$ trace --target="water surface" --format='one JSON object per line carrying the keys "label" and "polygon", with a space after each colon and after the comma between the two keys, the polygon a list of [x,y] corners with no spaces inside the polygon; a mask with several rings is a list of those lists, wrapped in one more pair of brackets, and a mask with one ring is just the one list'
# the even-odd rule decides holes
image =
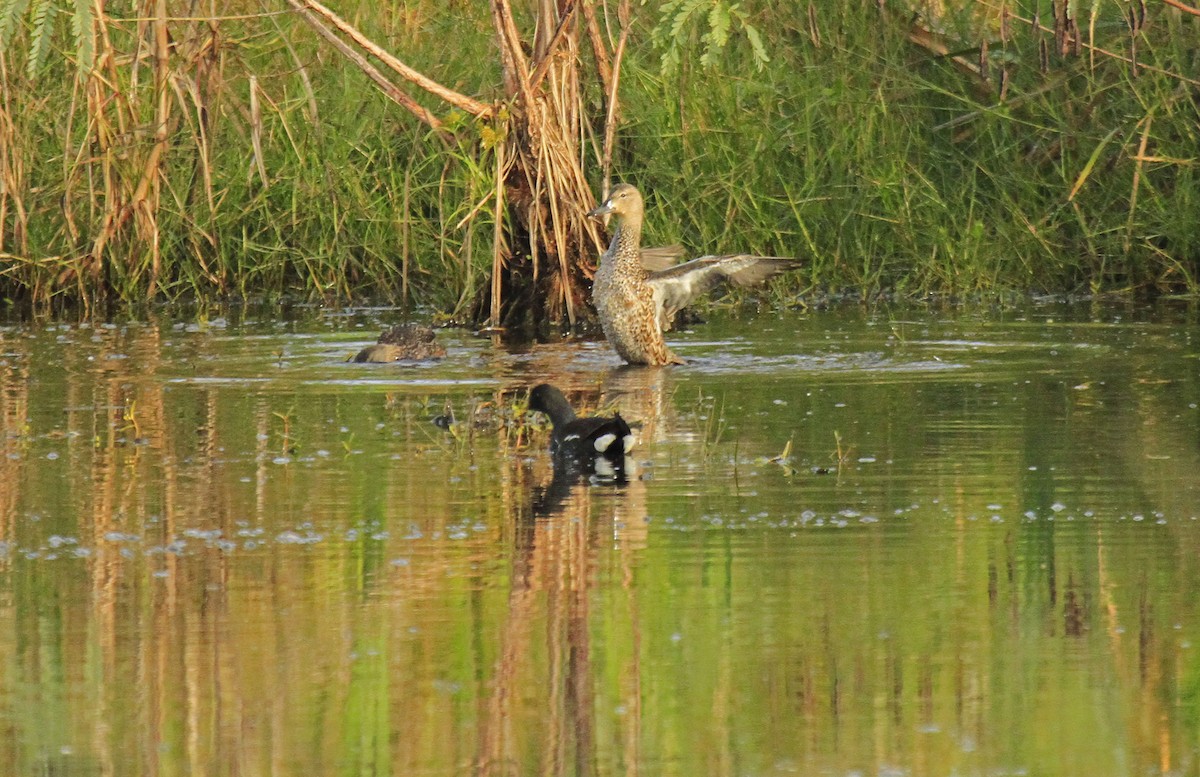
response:
{"label": "water surface", "polygon": [[[622,368],[603,343],[575,340],[516,348],[457,329],[438,332],[450,355],[441,363],[360,366],[343,360],[398,317],[388,310],[233,313],[226,319],[88,325],[49,323],[0,329],[0,773],[95,775],[210,774],[1115,775],[1200,773],[1200,392],[1197,314],[1188,308],[1041,304],[1009,309],[848,308],[804,313],[721,313],[671,338],[686,367]],[[624,484],[555,481],[543,429],[520,416],[525,390],[548,379],[586,411],[616,409],[640,425],[636,477]]]}

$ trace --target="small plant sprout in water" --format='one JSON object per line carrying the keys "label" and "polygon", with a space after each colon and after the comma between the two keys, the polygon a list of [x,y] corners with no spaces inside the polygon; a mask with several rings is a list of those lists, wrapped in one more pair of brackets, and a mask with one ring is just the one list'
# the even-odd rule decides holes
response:
{"label": "small plant sprout in water", "polygon": [[835,430],[834,433],[836,449],[834,454],[830,455],[835,459],[836,466],[840,469],[842,465],[848,462],[854,450],[852,446],[843,447],[843,442],[839,431]]}
{"label": "small plant sprout in water", "polygon": [[[439,442],[448,452],[455,456],[462,456],[467,450],[473,437],[470,422],[466,423],[467,431],[463,432],[463,425],[457,421],[451,402],[447,399],[444,405],[443,414],[434,418],[434,424],[449,433],[450,442],[447,446],[444,436]],[[468,418],[472,417],[473,413],[468,412]]]}
{"label": "small plant sprout in water", "polygon": [[294,407],[284,412],[273,411],[272,415],[281,420],[283,427],[280,433],[280,442],[281,454],[284,456],[289,456],[295,453],[296,449],[295,441],[291,435],[291,421],[294,411]]}
{"label": "small plant sprout in water", "polygon": [[125,424],[118,430],[122,433],[126,433],[132,430],[134,438],[140,438],[140,428],[136,414],[136,408],[137,400],[132,398],[122,411],[122,420]]}
{"label": "small plant sprout in water", "polygon": [[537,430],[543,430],[549,427],[548,416],[544,422],[529,411],[527,395],[518,393],[511,405],[509,415],[509,421],[506,425],[506,429],[509,439],[517,449],[522,448]]}
{"label": "small plant sprout in water", "polygon": [[791,477],[796,474],[797,470],[791,466],[791,455],[793,444],[792,438],[789,438],[781,452],[775,456],[764,459],[765,463],[776,464],[782,469],[786,477]]}
{"label": "small plant sprout in water", "polygon": [[[511,412],[507,406],[490,400],[480,400],[472,398],[463,412],[463,420],[458,419],[449,398],[445,401],[441,413],[430,419],[432,424],[448,433],[448,435],[437,435],[427,430],[429,438],[449,454],[460,457],[473,450],[479,432],[494,432],[503,437],[512,434],[511,425],[505,418],[505,414]],[[523,410],[515,411],[523,415]]]}
{"label": "small plant sprout in water", "polygon": [[701,437],[701,457],[706,461],[711,457],[724,434],[728,424],[725,414],[723,401],[719,407],[713,397],[705,397],[701,390],[698,394],[695,412],[697,418],[704,422]]}
{"label": "small plant sprout in water", "polygon": [[[847,446],[843,446],[843,442],[839,431],[834,430],[835,446],[835,451],[831,453],[829,457],[834,463],[833,469],[840,473],[841,467],[850,460],[851,455],[853,451],[853,447]],[[821,466],[813,466],[812,473],[821,475],[830,474],[831,470],[829,468]]]}

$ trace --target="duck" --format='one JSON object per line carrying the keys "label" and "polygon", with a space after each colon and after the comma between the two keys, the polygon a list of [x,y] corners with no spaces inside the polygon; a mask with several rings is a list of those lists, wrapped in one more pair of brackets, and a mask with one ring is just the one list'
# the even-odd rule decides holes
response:
{"label": "duck", "polygon": [[707,255],[679,264],[665,266],[647,259],[647,254],[655,249],[642,249],[640,243],[645,203],[638,188],[622,182],[614,187],[606,201],[586,214],[596,219],[612,213],[618,219],[609,248],[601,257],[593,280],[592,299],[606,339],[622,359],[630,364],[659,366],[686,363],[666,345],[663,333],[669,330],[678,312],[704,293],[725,280],[739,286],[754,286],[782,272],[799,267],[801,263],[791,258],[759,256],[749,254]]}
{"label": "duck", "polygon": [[446,355],[446,349],[436,341],[434,332],[430,327],[413,323],[394,325],[381,333],[376,343],[361,350],[352,360],[357,363],[386,363],[407,360],[431,360],[440,359]]}
{"label": "duck", "polygon": [[602,474],[623,474],[625,467],[625,457],[634,446],[635,439],[626,421],[617,413],[610,417],[595,416],[578,417],[561,391],[553,385],[543,383],[534,387],[529,394],[528,409],[549,415],[553,428],[550,444],[550,451],[556,466],[580,467],[586,471]]}

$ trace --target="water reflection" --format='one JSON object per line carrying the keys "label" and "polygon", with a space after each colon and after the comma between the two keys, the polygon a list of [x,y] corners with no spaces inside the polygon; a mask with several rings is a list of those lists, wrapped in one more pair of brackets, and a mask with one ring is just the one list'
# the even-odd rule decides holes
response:
{"label": "water reflection", "polygon": [[[639,480],[595,485],[576,473],[556,470],[547,486],[535,488],[532,509],[517,516],[510,588],[504,622],[498,626],[497,657],[482,699],[487,711],[479,717],[479,751],[472,770],[483,775],[523,773],[535,762],[540,772],[552,774],[596,774],[598,751],[596,736],[605,728],[598,723],[596,660],[593,640],[596,593],[612,585],[601,578],[600,568],[616,549],[625,573],[622,588],[629,603],[635,599],[631,585],[634,554],[645,544],[644,486]],[[624,749],[637,752],[639,706],[632,697]],[[641,669],[635,653],[624,668],[635,679]],[[537,701],[531,706],[529,696],[534,687]],[[539,643],[546,654],[537,658]]]}
{"label": "water reflection", "polygon": [[[601,344],[564,341],[513,353],[461,332],[446,332],[447,362],[418,368],[348,366],[340,360],[379,331],[372,315],[286,322],[228,320],[217,326],[140,325],[0,329],[0,760],[14,774],[42,773],[753,774],[1189,774],[1197,769],[1200,546],[1200,397],[1192,311],[1150,318],[1126,310],[1083,307],[964,313],[832,311],[813,316],[718,318],[680,337],[677,350],[694,361],[680,369],[619,368]],[[513,420],[514,399],[543,379],[561,385],[578,408],[639,420],[638,475],[619,485],[562,478],[545,453],[546,437]],[[458,422],[448,431],[430,422],[449,406]]]}

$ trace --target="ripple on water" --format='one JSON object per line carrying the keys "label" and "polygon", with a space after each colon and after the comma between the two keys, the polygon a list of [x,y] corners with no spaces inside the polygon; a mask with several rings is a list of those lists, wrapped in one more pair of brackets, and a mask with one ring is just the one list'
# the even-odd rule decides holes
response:
{"label": "ripple on water", "polygon": [[688,360],[686,369],[712,375],[720,375],[733,373],[769,375],[777,380],[781,375],[815,373],[838,374],[849,373],[858,374],[901,373],[908,374],[949,372],[964,369],[969,365],[936,359],[922,359],[902,360],[879,352],[863,353],[845,353],[817,356],[803,354],[763,355],[752,353],[727,352],[720,350],[721,343],[709,343],[717,349],[715,353],[689,354],[685,348],[680,351]]}
{"label": "ripple on water", "polygon": [[[0,347],[22,368],[0,372],[0,395],[12,410],[4,440],[0,594],[12,625],[0,645],[27,704],[0,706],[19,771],[37,772],[61,735],[77,750],[149,754],[167,770],[203,772],[210,749],[172,745],[240,722],[211,711],[253,711],[282,763],[346,764],[345,736],[361,719],[385,720],[395,761],[414,774],[451,773],[496,738],[517,772],[537,772],[544,752],[571,751],[595,770],[701,774],[716,761],[742,764],[744,772],[891,773],[917,762],[932,772],[1024,773],[1069,774],[1156,773],[1197,753],[1197,733],[1185,700],[1194,684],[1200,535],[1198,485],[1196,327],[1190,318],[1173,327],[1168,344],[1122,327],[1084,332],[980,314],[906,312],[902,320],[860,311],[714,320],[672,340],[691,363],[672,370],[626,370],[602,341],[507,347],[497,341],[450,336],[448,360],[416,368],[341,363],[369,334],[344,312],[312,321],[178,333],[164,346],[156,330],[57,340],[58,331],[8,339]],[[642,424],[638,455],[648,476],[620,487],[579,484],[549,516],[532,502],[553,480],[544,438],[498,424],[438,429],[428,422],[448,400],[456,410],[500,403],[534,382],[564,379],[591,412],[612,402]],[[556,716],[579,687],[589,691],[585,731]],[[227,760],[254,762],[261,738],[221,737]],[[177,656],[166,682],[145,683],[146,657]],[[74,704],[116,688],[126,704]],[[990,740],[965,767],[961,754],[982,731]],[[161,710],[163,726],[140,726],[146,709]],[[545,732],[595,735],[550,742]]]}

